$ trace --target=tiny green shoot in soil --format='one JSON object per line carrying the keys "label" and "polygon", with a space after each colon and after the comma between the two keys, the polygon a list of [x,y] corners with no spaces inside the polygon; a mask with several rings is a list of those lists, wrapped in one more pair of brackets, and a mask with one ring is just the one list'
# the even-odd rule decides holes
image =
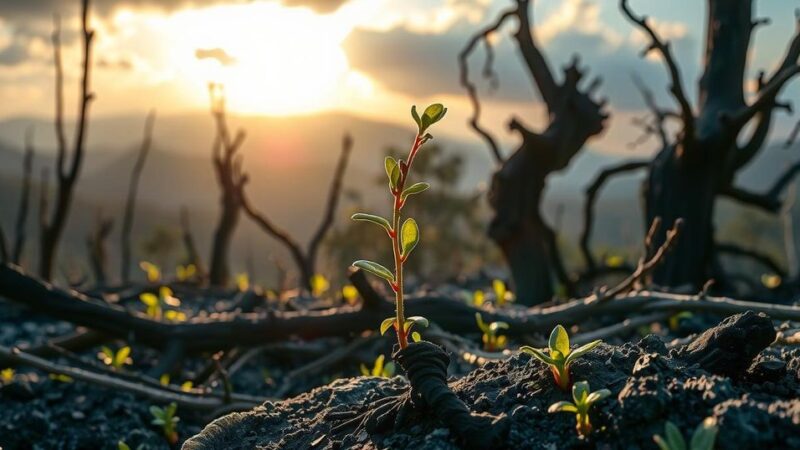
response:
{"label": "tiny green shoot in soil", "polygon": [[588,412],[593,404],[611,395],[610,391],[606,389],[602,389],[591,393],[588,382],[584,381],[574,383],[572,390],[572,394],[574,402],[562,401],[553,404],[548,408],[548,412],[552,413],[559,412],[570,412],[576,414],[576,428],[579,435],[586,438],[592,431],[592,427]]}
{"label": "tiny green shoot in soil", "polygon": [[540,350],[529,346],[522,346],[521,350],[532,355],[532,356],[550,366],[551,372],[553,373],[556,383],[562,390],[567,391],[571,383],[570,372],[570,366],[577,359],[590,351],[602,342],[601,340],[596,340],[586,344],[573,350],[570,349],[569,337],[564,327],[558,324],[551,333],[548,344],[549,350],[549,356]]}
{"label": "tiny green shoot in soil", "polygon": [[682,434],[675,424],[669,421],[665,422],[665,438],[657,434],[652,438],[661,450],[713,450],[718,430],[715,418],[709,416],[696,428],[688,446]]}

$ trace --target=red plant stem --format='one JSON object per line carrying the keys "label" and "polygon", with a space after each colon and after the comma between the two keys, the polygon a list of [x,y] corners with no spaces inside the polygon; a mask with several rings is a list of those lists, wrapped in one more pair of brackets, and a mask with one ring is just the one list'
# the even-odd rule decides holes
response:
{"label": "red plant stem", "polygon": [[405,327],[403,287],[403,265],[406,259],[402,254],[400,241],[401,235],[400,231],[401,213],[404,203],[402,196],[406,180],[416,154],[424,142],[418,133],[415,139],[409,154],[408,161],[405,165],[401,164],[402,160],[398,161],[400,165],[401,174],[396,187],[392,190],[393,200],[392,230],[391,235],[395,266],[395,281],[391,288],[395,291],[396,309],[396,315],[395,328],[397,335],[400,348],[403,349],[407,347],[408,343],[408,333]]}

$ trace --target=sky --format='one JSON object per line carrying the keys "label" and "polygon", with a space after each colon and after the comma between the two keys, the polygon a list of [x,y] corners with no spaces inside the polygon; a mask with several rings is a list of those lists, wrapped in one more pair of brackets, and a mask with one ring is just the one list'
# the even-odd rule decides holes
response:
{"label": "sky", "polygon": [[[471,112],[464,90],[459,86],[457,56],[472,34],[494,20],[498,12],[513,5],[507,0],[93,0],[91,23],[97,34],[92,85],[98,99],[92,106],[92,116],[139,114],[156,107],[161,115],[208,110],[208,82],[224,83],[228,108],[233,114],[286,116],[338,111],[409,125],[409,105],[442,102],[449,107],[448,119],[442,123],[443,132],[475,140],[465,123]],[[603,152],[630,153],[629,143],[640,133],[631,121],[647,112],[630,79],[635,74],[647,82],[663,106],[674,106],[666,92],[667,80],[662,62],[654,54],[642,59],[639,52],[648,44],[642,33],[622,17],[616,0],[535,0],[533,4],[534,35],[556,72],[577,53],[590,75],[600,75],[604,81],[598,95],[608,98],[612,118],[604,135],[589,144]],[[67,104],[67,113],[77,110],[76,100],[80,69],[79,0],[1,0],[0,5],[0,119],[24,116],[51,117],[53,109],[53,72],[51,38],[54,12],[61,16]],[[535,128],[544,124],[543,108],[509,37],[516,27],[511,24],[493,36],[499,87],[495,90],[478,77],[487,123],[504,142],[511,142],[505,124],[513,115]],[[634,11],[649,16],[660,35],[671,42],[682,71],[685,86],[694,100],[703,44],[705,3],[698,0],[629,0]],[[750,51],[750,80],[762,69],[771,70],[780,59],[795,29],[794,8],[800,7],[800,0],[755,0],[756,16],[771,18],[771,25],[758,28]],[[781,116],[773,136],[783,136],[796,120]],[[481,48],[471,58],[472,74],[479,74],[485,56]],[[796,100],[800,94],[797,81],[782,95],[785,100]]]}

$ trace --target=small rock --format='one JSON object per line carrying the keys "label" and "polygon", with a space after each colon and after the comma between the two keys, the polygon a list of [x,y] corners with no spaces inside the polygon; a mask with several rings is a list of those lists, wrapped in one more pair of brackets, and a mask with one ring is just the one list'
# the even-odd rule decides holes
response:
{"label": "small rock", "polygon": [[784,377],[787,371],[786,363],[778,358],[770,357],[756,360],[747,372],[747,376],[750,381],[758,382],[777,381]]}

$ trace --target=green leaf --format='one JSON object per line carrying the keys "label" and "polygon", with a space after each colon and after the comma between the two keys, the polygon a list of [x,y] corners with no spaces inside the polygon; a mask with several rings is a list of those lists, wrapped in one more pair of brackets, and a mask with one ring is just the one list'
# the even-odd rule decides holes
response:
{"label": "green leaf", "polygon": [[429,325],[429,321],[425,318],[421,316],[413,316],[407,318],[404,324],[404,329],[407,333],[414,325],[418,324],[426,329]]}
{"label": "green leaf", "polygon": [[421,126],[421,122],[419,114],[417,113],[416,106],[412,105],[411,109],[411,113],[412,117],[419,128]]}
{"label": "green leaf", "polygon": [[407,257],[419,242],[419,229],[417,223],[412,217],[404,221],[401,228],[401,234],[402,256]]}
{"label": "green leaf", "polygon": [[567,356],[570,351],[570,347],[569,338],[567,332],[563,326],[557,325],[553,330],[549,338],[549,347],[551,352],[555,350],[559,351],[562,355]]}
{"label": "green leaf", "polygon": [[551,405],[548,409],[548,413],[561,412],[570,412],[577,413],[577,408],[573,403],[566,401],[561,401]]}
{"label": "green leaf", "polygon": [[362,363],[361,365],[360,363],[360,371],[363,376],[370,376],[371,374],[370,370]]}
{"label": "green leaf", "polygon": [[371,261],[363,260],[359,260],[352,263],[353,266],[361,269],[374,275],[384,279],[392,283],[395,283],[394,275],[385,267],[377,263]]}
{"label": "green leaf", "polygon": [[389,184],[392,189],[396,189],[397,185],[399,181],[400,173],[399,163],[392,156],[387,156],[385,159],[385,168],[387,176],[389,180]]}
{"label": "green leaf", "polygon": [[151,414],[152,415],[157,418],[163,417],[163,413],[162,409],[156,406],[150,406],[149,410]]}
{"label": "green leaf", "polygon": [[658,446],[660,450],[671,450],[667,442],[659,435],[655,435],[653,438],[654,441]]}
{"label": "green leaf", "polygon": [[492,333],[497,333],[498,330],[503,329],[509,329],[509,324],[508,324],[504,322],[492,322],[489,327],[489,328]]}
{"label": "green leaf", "polygon": [[120,349],[116,354],[114,358],[115,365],[120,368],[126,361],[130,355],[131,349],[128,345]]}
{"label": "green leaf", "polygon": [[378,225],[384,228],[387,232],[391,232],[391,226],[388,220],[380,216],[370,214],[362,213],[356,213],[351,216],[351,219],[357,221],[365,221],[373,223]]}
{"label": "green leaf", "polygon": [[667,421],[665,425],[665,433],[667,442],[669,446],[672,450],[687,450],[685,440],[679,429],[671,421]]}
{"label": "green leaf", "polygon": [[159,301],[158,297],[151,293],[144,293],[140,295],[140,298],[141,302],[148,306],[154,306],[158,305]]}
{"label": "green leaf", "polygon": [[101,349],[101,353],[108,358],[112,360],[114,359],[114,352],[110,348],[106,346],[102,346]]}
{"label": "green leaf", "polygon": [[607,389],[603,389],[596,391],[589,394],[586,400],[590,405],[607,397],[611,395],[611,392]]}
{"label": "green leaf", "polygon": [[388,329],[392,327],[395,323],[396,319],[395,317],[390,317],[388,318],[383,320],[380,326],[380,331],[381,335],[384,335]]}
{"label": "green leaf", "polygon": [[480,330],[484,333],[488,333],[489,331],[489,326],[484,322],[480,313],[476,312],[475,314],[476,322]]}
{"label": "green leaf", "polygon": [[712,417],[708,417],[698,426],[693,435],[689,446],[691,450],[713,450],[714,445],[718,431],[718,427],[716,424],[716,420]]}
{"label": "green leaf", "polygon": [[423,192],[429,188],[431,184],[423,182],[418,182],[409,187],[405,189],[401,195],[401,200],[405,200],[408,196],[416,194]]}
{"label": "green leaf", "polygon": [[373,368],[372,373],[373,376],[377,377],[381,376],[383,371],[384,363],[385,356],[382,354],[376,358]]}
{"label": "green leaf", "polygon": [[531,355],[535,358],[545,363],[546,364],[553,365],[557,362],[543,352],[535,348],[528,346],[521,346],[520,350]]}
{"label": "green leaf", "polygon": [[118,450],[131,450],[129,446],[123,441],[119,440],[121,441],[118,441]]}
{"label": "green leaf", "polygon": [[571,363],[571,362],[587,353],[599,345],[603,341],[599,340],[595,340],[580,347],[570,352],[567,356],[567,363]]}
{"label": "green leaf", "polygon": [[590,391],[588,382],[584,381],[573,383],[572,394],[576,405],[583,403],[585,403]]}
{"label": "green leaf", "polygon": [[419,332],[414,331],[411,335],[414,342],[419,342],[422,340],[421,336]]}

